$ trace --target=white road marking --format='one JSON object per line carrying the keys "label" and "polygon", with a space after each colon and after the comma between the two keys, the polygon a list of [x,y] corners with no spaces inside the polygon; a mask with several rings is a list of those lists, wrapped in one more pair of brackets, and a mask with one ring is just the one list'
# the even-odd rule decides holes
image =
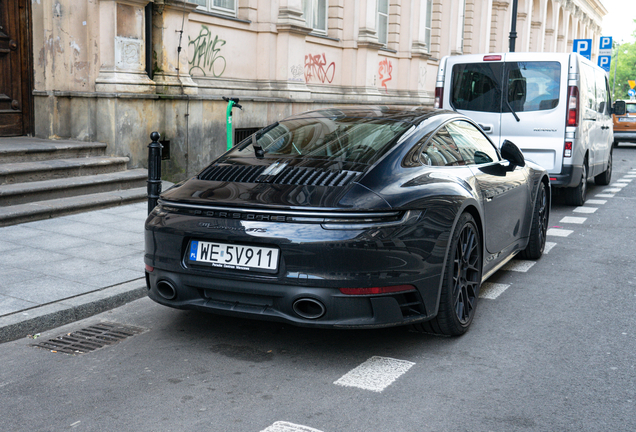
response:
{"label": "white road marking", "polygon": [[565,223],[582,224],[588,219],[584,217],[572,217],[566,216],[568,217],[563,217],[560,221],[560,223]]}
{"label": "white road marking", "polygon": [[260,432],[321,432],[321,431],[310,427],[304,426],[282,421],[278,421]]}
{"label": "white road marking", "polygon": [[631,179],[636,178],[636,174],[628,174],[623,177],[623,179]]}
{"label": "white road marking", "polygon": [[554,228],[549,228],[546,234],[549,235],[560,237],[566,237],[570,235],[574,231],[570,230]]}
{"label": "white road marking", "polygon": [[545,245],[543,253],[546,254],[548,254],[552,249],[554,247],[558,244],[557,243],[551,242],[546,242]]}
{"label": "white road marking", "polygon": [[595,197],[608,198],[612,198],[616,195],[612,194],[598,194],[594,196],[597,196]]}
{"label": "white road marking", "polygon": [[398,378],[410,369],[415,363],[403,360],[399,360],[385,357],[374,356],[369,359],[334,382],[333,384],[350,387],[357,387],[363,389],[377,392],[381,392]]}
{"label": "white road marking", "polygon": [[[620,178],[622,179],[617,180],[617,182],[626,182],[628,183],[633,181],[633,178],[630,178],[626,176],[627,177]],[[636,176],[632,176],[632,177],[636,177]]]}
{"label": "white road marking", "polygon": [[526,260],[512,260],[502,268],[502,270],[511,271],[522,272],[526,272],[537,262]]}
{"label": "white road marking", "polygon": [[578,207],[574,209],[573,208],[573,212],[579,213],[583,213],[588,214],[594,213],[599,209],[595,207]]}
{"label": "white road marking", "polygon": [[590,199],[586,201],[586,204],[597,205],[603,205],[607,203],[607,200],[600,200]]}
{"label": "white road marking", "polygon": [[608,186],[612,187],[615,187],[622,188],[627,186],[628,184],[626,183],[616,182]]}
{"label": "white road marking", "polygon": [[[608,188],[603,190],[604,193],[616,193],[621,191],[623,189],[617,188]],[[599,196],[598,194],[597,196]]]}
{"label": "white road marking", "polygon": [[511,285],[507,284],[503,284],[493,283],[485,282],[487,283],[482,284],[480,291],[479,298],[486,299],[494,300],[505,291]]}

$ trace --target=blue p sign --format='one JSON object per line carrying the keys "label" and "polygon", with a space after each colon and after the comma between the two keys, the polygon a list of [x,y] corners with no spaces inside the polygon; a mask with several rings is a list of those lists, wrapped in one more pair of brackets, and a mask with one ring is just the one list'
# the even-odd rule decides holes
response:
{"label": "blue p sign", "polygon": [[591,39],[575,39],[573,42],[573,52],[579,53],[581,55],[587,58],[587,59],[591,59],[592,41]]}
{"label": "blue p sign", "polygon": [[598,66],[605,70],[606,72],[610,72],[611,56],[607,55],[603,55],[598,57]]}
{"label": "blue p sign", "polygon": [[612,47],[612,37],[606,37],[608,36],[604,37],[601,37],[600,40],[600,45],[599,49],[601,50],[605,50],[613,48]]}

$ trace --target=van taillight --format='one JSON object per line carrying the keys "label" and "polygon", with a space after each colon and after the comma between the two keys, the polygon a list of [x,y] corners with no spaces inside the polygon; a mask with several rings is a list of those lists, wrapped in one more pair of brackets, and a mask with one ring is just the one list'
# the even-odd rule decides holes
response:
{"label": "van taillight", "polygon": [[564,157],[571,157],[572,155],[572,142],[565,142],[564,151]]}
{"label": "van taillight", "polygon": [[442,108],[443,98],[443,87],[437,87],[436,86],[435,91],[434,108]]}
{"label": "van taillight", "polygon": [[579,97],[579,92],[578,87],[574,86],[569,86],[568,91],[568,107],[567,126],[578,126]]}

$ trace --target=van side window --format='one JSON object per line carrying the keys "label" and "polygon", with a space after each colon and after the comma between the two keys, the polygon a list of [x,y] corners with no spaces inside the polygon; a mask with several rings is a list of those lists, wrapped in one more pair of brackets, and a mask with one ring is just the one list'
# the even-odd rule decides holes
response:
{"label": "van side window", "polygon": [[453,67],[452,78],[452,88],[450,96],[450,102],[453,108],[457,110],[462,110],[486,112],[500,112],[501,108],[501,79],[502,63],[473,63],[471,64],[458,64]]}
{"label": "van side window", "polygon": [[465,163],[470,165],[475,164],[480,164],[491,163],[499,160],[498,154],[494,146],[484,135],[479,129],[472,124],[466,121],[455,121],[446,125],[447,130],[455,143]]}
{"label": "van side window", "polygon": [[[506,64],[506,91],[505,95],[511,108],[516,112],[549,110],[555,108],[559,102],[561,66],[558,62],[514,62]],[[511,111],[504,102],[503,108],[505,113]]]}
{"label": "van side window", "polygon": [[595,70],[596,82],[596,96],[597,112],[604,115],[605,117],[609,117],[609,99],[607,91],[606,80],[605,74]]}
{"label": "van side window", "polygon": [[596,102],[596,91],[595,84],[594,69],[590,66],[586,64],[581,64],[582,85],[585,89],[583,92],[583,97],[581,98],[582,106],[587,109],[594,111],[598,110],[597,109]]}

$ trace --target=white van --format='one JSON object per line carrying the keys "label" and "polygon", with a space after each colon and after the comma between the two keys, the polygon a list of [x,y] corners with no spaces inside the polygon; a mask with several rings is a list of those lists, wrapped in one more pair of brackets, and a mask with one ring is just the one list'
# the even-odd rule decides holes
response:
{"label": "white van", "polygon": [[564,188],[566,202],[571,205],[582,205],[586,200],[587,181],[593,178],[598,185],[609,185],[612,169],[612,149],[613,137],[612,110],[606,72],[577,53],[513,53],[446,56],[440,61],[435,90],[435,106],[460,112],[474,119],[499,147],[507,138],[520,148],[526,158],[544,167],[549,173],[552,186]]}

